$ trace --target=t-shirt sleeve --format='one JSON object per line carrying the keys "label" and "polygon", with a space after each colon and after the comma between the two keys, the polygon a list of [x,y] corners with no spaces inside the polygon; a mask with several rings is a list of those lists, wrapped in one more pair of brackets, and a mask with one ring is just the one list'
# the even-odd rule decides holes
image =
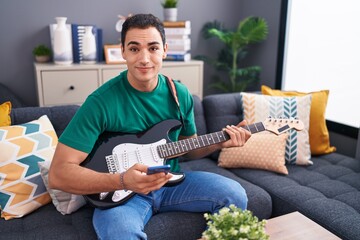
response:
{"label": "t-shirt sleeve", "polygon": [[102,109],[99,98],[91,94],[82,105],[76,113],[60,137],[59,142],[83,152],[90,153],[92,149],[100,134],[104,131],[105,127],[104,125],[106,122],[106,114],[104,113],[104,109]]}

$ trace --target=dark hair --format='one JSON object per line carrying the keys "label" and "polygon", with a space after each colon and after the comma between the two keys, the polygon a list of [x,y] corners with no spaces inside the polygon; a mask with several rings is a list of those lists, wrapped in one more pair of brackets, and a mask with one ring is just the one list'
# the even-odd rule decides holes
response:
{"label": "dark hair", "polygon": [[151,14],[137,14],[132,16],[131,16],[126,19],[122,26],[121,37],[121,43],[124,47],[125,43],[125,38],[127,33],[129,29],[135,28],[146,29],[150,27],[154,27],[157,29],[161,36],[163,44],[164,46],[166,41],[165,37],[165,33],[163,24],[158,18]]}

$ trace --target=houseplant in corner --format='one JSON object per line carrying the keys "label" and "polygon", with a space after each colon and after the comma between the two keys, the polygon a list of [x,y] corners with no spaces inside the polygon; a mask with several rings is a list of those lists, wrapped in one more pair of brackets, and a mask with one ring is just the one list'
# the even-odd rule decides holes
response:
{"label": "houseplant in corner", "polygon": [[165,0],[160,4],[163,6],[164,10],[164,21],[177,21],[177,8],[178,0]]}
{"label": "houseplant in corner", "polygon": [[244,59],[248,52],[249,45],[260,42],[266,39],[268,34],[268,27],[265,19],[257,17],[248,17],[238,23],[238,27],[233,31],[224,28],[222,24],[217,21],[205,23],[202,29],[203,38],[207,39],[214,37],[218,38],[225,45],[218,54],[217,60],[209,57],[200,55],[195,57],[197,59],[202,60],[206,63],[212,65],[218,72],[226,72],[220,74],[225,77],[214,76],[215,83],[214,83],[209,86],[225,92],[240,92],[245,90],[250,83],[258,81],[261,69],[259,66],[254,66],[244,67],[240,60]]}
{"label": "houseplant in corner", "polygon": [[211,215],[207,213],[204,216],[207,221],[207,229],[203,232],[201,240],[236,240],[240,239],[259,240],[268,240],[270,236],[266,233],[265,228],[266,220],[259,221],[257,217],[253,215],[251,211],[247,210],[243,210],[239,208],[232,204],[228,207],[223,208],[217,213]]}
{"label": "houseplant in corner", "polygon": [[35,47],[32,52],[35,57],[36,62],[42,63],[47,62],[50,60],[51,54],[51,49],[46,46],[42,44],[40,44]]}

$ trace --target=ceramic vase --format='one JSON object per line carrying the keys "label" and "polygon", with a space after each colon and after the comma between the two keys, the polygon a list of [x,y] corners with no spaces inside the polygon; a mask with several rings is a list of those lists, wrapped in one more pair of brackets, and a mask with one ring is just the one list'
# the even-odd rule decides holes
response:
{"label": "ceramic vase", "polygon": [[56,17],[55,19],[57,24],[55,29],[54,32],[53,46],[54,48],[54,60],[55,64],[68,65],[72,63],[73,62],[72,49],[71,34],[69,29],[67,28],[66,23],[67,18],[65,17]]}
{"label": "ceramic vase", "polygon": [[177,21],[177,10],[179,9],[175,8],[164,8],[164,21]]}
{"label": "ceramic vase", "polygon": [[96,63],[97,52],[96,51],[96,41],[95,36],[93,33],[93,26],[86,26],[85,28],[85,32],[82,39],[82,63]]}

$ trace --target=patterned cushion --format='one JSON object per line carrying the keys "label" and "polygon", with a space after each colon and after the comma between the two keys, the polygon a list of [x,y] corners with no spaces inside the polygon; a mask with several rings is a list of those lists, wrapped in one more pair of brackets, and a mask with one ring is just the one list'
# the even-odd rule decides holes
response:
{"label": "patterned cushion", "polygon": [[270,116],[278,118],[280,117],[293,118],[299,118],[303,123],[305,128],[301,131],[297,131],[292,129],[288,132],[289,134],[287,141],[285,156],[287,163],[292,164],[305,165],[312,164],[311,160],[311,155],[309,141],[309,136],[308,132],[309,128],[309,123],[311,100],[312,95],[308,95],[300,97],[287,97],[267,96],[258,94],[246,93],[241,93],[242,99],[242,105],[244,112],[244,118],[249,124],[260,121],[263,121]]}
{"label": "patterned cushion", "polygon": [[86,204],[86,202],[84,198],[80,195],[71,194],[69,193],[54,189],[49,188],[48,185],[48,174],[51,163],[50,161],[46,161],[44,162],[38,162],[42,178],[47,189],[50,194],[53,203],[58,211],[64,215],[74,212]]}
{"label": "patterned cushion", "polygon": [[7,101],[0,105],[0,127],[3,126],[7,126],[11,125],[11,120],[10,116],[11,108],[12,107],[11,102]]}
{"label": "patterned cushion", "polygon": [[325,90],[314,92],[307,93],[292,91],[284,91],[272,89],[268,87],[263,85],[261,88],[262,93],[266,95],[277,96],[303,96],[308,94],[312,94],[312,99],[310,115],[309,138],[311,153],[315,155],[324,154],[330,153],[336,151],[336,148],[330,145],[329,133],[326,124],[325,113],[328,99],[329,91]]}
{"label": "patterned cushion", "polygon": [[218,165],[222,167],[231,168],[250,168],[261,169],[275,172],[288,175],[288,171],[285,165],[285,151],[286,141],[288,137],[287,133],[279,135],[267,132],[253,134],[243,147],[223,148],[220,153]]}
{"label": "patterned cushion", "polygon": [[51,161],[53,156],[58,139],[53,127],[48,117],[45,115],[36,120],[18,125],[0,127],[0,199],[1,217],[6,219],[19,218],[50,202],[51,198],[47,191],[39,172],[38,162],[47,161]]}

